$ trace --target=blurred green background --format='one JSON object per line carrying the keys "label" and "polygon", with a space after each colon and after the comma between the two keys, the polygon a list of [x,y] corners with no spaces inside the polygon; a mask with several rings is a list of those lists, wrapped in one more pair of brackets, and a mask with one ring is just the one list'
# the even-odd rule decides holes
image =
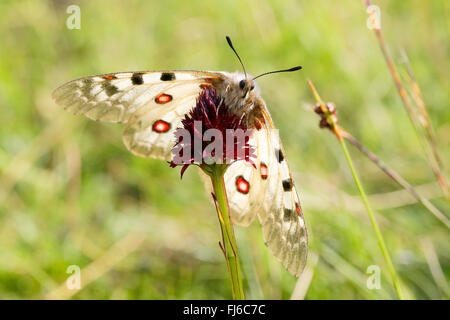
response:
{"label": "blurred green background", "polygon": [[[264,245],[258,222],[247,228],[235,228],[244,271],[247,296],[251,299],[396,299],[387,269],[339,145],[332,135],[318,128],[318,117],[308,108],[315,102],[306,81],[311,78],[324,100],[336,102],[341,125],[404,177],[439,208],[448,214],[448,205],[442,195],[398,95],[373,33],[366,25],[367,16],[364,1],[279,1],[269,0],[219,1],[34,1],[3,1],[0,7],[0,299],[70,298],[75,299],[222,299],[231,297],[225,261],[217,244],[220,238],[217,216],[195,168],[190,168],[180,182],[179,169],[171,169],[166,162],[135,157],[121,143],[121,125],[93,122],[83,117],[68,114],[52,101],[50,92],[65,82],[82,76],[119,71],[168,69],[239,70],[241,66],[225,42],[225,35],[230,35],[249,72],[254,74],[302,64],[305,69],[300,72],[267,76],[259,80],[261,90],[281,135],[300,196],[310,235],[310,256],[308,269],[300,283],[281,266]],[[449,230],[356,150],[349,148],[373,206],[395,265],[410,297],[421,299],[447,299],[450,270]],[[449,2],[443,1],[375,1],[381,10],[382,32],[403,77],[406,73],[399,54],[401,48],[406,50],[423,92],[435,130],[444,163],[450,167]],[[81,290],[68,290],[65,284],[70,264],[81,267]],[[68,30],[66,8],[72,4],[80,5],[81,29]],[[368,290],[366,269],[372,265],[380,266],[381,289]]]}

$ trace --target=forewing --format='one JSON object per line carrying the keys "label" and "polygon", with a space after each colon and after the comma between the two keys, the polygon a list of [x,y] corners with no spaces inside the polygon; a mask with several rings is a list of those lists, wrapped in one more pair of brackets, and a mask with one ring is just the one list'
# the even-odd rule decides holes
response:
{"label": "forewing", "polygon": [[112,122],[127,123],[123,133],[123,141],[127,148],[133,153],[140,156],[171,160],[171,150],[174,144],[173,132],[178,126],[184,114],[194,107],[202,85],[208,85],[213,81],[222,77],[221,73],[215,72],[189,71],[145,71],[143,72],[125,72],[93,76],[77,79],[65,84],[57,89],[53,94],[54,99],[68,111],[75,114],[83,114],[91,119]]}
{"label": "forewing", "polygon": [[94,120],[99,120],[113,122],[127,122],[132,114],[143,107],[149,105],[149,102],[154,101],[158,94],[170,87],[175,83],[189,83],[197,86],[202,83],[209,81],[220,76],[218,73],[211,73],[199,71],[144,71],[140,72],[129,72],[115,73],[86,77],[74,80],[65,84],[58,88],[53,93],[53,97],[58,104],[62,105],[65,109],[74,114],[82,114]]}

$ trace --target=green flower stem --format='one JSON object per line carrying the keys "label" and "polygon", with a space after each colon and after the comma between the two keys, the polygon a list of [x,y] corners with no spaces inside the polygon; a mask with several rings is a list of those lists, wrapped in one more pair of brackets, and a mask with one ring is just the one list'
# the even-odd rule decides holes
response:
{"label": "green flower stem", "polygon": [[229,209],[227,196],[224,181],[224,175],[227,165],[212,165],[211,170],[208,174],[210,175],[214,190],[214,193],[217,201],[216,206],[222,233],[222,243],[221,248],[224,254],[231,280],[233,296],[233,300],[245,300],[245,296],[242,283],[242,279],[239,260],[235,238],[231,220],[229,214]]}
{"label": "green flower stem", "polygon": [[395,289],[400,300],[404,299],[402,291],[400,287],[400,283],[386,246],[381,232],[377,223],[374,215],[369,203],[365,192],[360,182],[359,178],[357,174],[345,143],[345,140],[341,138],[342,139],[338,139],[340,143],[346,159],[352,173],[353,178],[358,189],[360,193],[362,200],[367,211],[373,228],[375,232],[379,246],[381,250],[385,260],[393,282]]}
{"label": "green flower stem", "polygon": [[329,125],[329,129],[334,133],[339,141],[352,174],[353,178],[358,189],[372,225],[376,235],[378,243],[383,255],[393,282],[394,287],[400,300],[404,299],[402,291],[400,286],[400,282],[393,265],[381,232],[377,223],[373,212],[368,201],[366,194],[363,188],[355,169],[351,158],[345,143],[345,141],[342,137],[336,122],[329,111],[325,106],[317,91],[311,81],[307,80],[309,84],[317,102],[326,118]]}

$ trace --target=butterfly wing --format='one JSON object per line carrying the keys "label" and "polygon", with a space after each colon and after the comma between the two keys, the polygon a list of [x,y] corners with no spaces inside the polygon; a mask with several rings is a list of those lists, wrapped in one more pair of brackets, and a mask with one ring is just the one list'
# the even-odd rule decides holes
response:
{"label": "butterfly wing", "polygon": [[145,71],[143,72],[128,72],[99,75],[77,79],[67,83],[55,90],[52,97],[68,111],[75,114],[82,114],[94,120],[123,123],[127,123],[123,135],[124,144],[133,153],[140,156],[170,160],[172,147],[174,143],[173,132],[179,124],[183,115],[195,106],[196,99],[201,90],[201,84],[208,84],[213,80],[219,79],[223,76],[217,72],[188,71]]}
{"label": "butterfly wing", "polygon": [[233,163],[227,170],[224,177],[226,187],[229,200],[230,212],[233,223],[242,226],[247,226],[251,224],[256,216],[257,212],[261,210],[265,201],[270,201],[270,199],[260,197],[266,193],[265,188],[267,184],[262,183],[267,177],[267,173],[265,169],[264,159],[267,158],[267,148],[265,148],[265,132],[259,130],[254,130],[249,140],[249,145],[254,146],[256,153],[256,158],[252,160],[257,168],[263,168],[258,170],[251,164],[245,161],[238,161]]}
{"label": "butterfly wing", "polygon": [[303,270],[307,260],[308,239],[306,226],[302,212],[299,199],[278,134],[276,130],[272,130],[268,133],[269,147],[270,150],[268,163],[276,169],[269,171],[270,186],[267,191],[271,194],[274,193],[272,202],[267,204],[264,209],[259,211],[258,215],[263,231],[264,239],[266,244],[272,252],[293,275],[299,276]]}
{"label": "butterfly wing", "polygon": [[266,109],[265,125],[259,130],[255,130],[253,138],[250,142],[257,150],[256,168],[242,161],[232,164],[225,174],[226,185],[229,198],[232,221],[240,225],[249,225],[257,214],[262,227],[264,239],[266,244],[274,255],[279,259],[289,272],[296,276],[300,275],[306,263],[308,243],[307,231],[301,209],[298,195],[292,179],[277,130],[272,130],[271,119]]}

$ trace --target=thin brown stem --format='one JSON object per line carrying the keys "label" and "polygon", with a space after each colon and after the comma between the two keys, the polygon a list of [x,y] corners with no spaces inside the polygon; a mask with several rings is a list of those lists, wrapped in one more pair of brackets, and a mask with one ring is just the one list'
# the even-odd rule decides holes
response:
{"label": "thin brown stem", "polygon": [[395,171],[389,167],[374,154],[367,149],[353,136],[342,128],[340,130],[342,137],[348,141],[371,160],[375,164],[384,172],[406,190],[418,201],[424,205],[432,214],[449,228],[450,227],[450,223],[446,216],[427,199],[422,196],[403,178]]}
{"label": "thin brown stem", "polygon": [[[445,172],[444,166],[437,147],[437,144],[431,121],[424,101],[422,92],[414,74],[412,67],[406,52],[402,50],[403,61],[404,61],[409,78],[409,82],[411,89],[412,96],[418,108],[418,110],[421,116],[419,119],[425,130],[425,136],[428,140],[432,150],[435,159],[438,165],[441,172]],[[446,183],[446,181],[443,182]]]}
{"label": "thin brown stem", "polygon": [[[447,200],[450,201],[450,195],[447,181],[438,163],[440,162],[428,151],[433,148],[429,139],[424,139],[420,125],[421,123],[418,119],[415,113],[406,91],[402,85],[398,71],[391,57],[386,45],[380,29],[378,28],[373,28],[381,50],[389,70],[396,86],[402,102],[409,116],[411,122],[418,136],[420,142],[425,152],[429,164],[438,181],[442,191]],[[371,0],[366,0],[367,7],[370,7],[372,4]],[[424,144],[424,140],[428,143]],[[426,127],[424,132],[427,132]]]}

